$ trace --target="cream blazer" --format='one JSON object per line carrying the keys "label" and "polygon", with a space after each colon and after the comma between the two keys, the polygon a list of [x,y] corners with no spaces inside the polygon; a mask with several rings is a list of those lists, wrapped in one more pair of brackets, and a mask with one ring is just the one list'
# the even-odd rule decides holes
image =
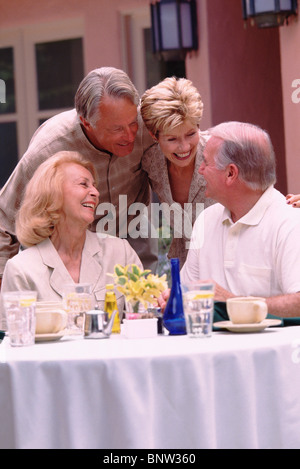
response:
{"label": "cream blazer", "polygon": [[[74,282],[49,238],[39,244],[22,251],[7,262],[3,276],[1,292],[19,290],[35,290],[38,294],[38,300],[61,301],[65,284],[75,283]],[[99,239],[97,234],[87,231],[85,244],[83,249],[80,273],[80,283],[91,283],[95,302],[101,310],[104,306],[105,288],[107,283],[113,283],[113,278],[106,274],[113,273],[115,264],[125,265],[134,263],[143,268],[140,260],[136,253],[125,239],[108,236]],[[123,312],[124,306],[124,296],[116,291],[119,313]]]}

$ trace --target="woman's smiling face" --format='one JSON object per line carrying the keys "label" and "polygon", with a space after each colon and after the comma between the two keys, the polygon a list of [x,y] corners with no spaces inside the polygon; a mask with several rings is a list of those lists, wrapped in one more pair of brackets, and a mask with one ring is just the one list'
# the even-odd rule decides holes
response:
{"label": "woman's smiling face", "polygon": [[157,140],[161,149],[168,161],[179,167],[185,167],[194,162],[195,157],[199,140],[199,129],[188,120],[187,119],[184,123],[172,129],[168,129],[164,132],[160,132]]}
{"label": "woman's smiling face", "polygon": [[93,222],[96,208],[99,202],[99,193],[95,186],[95,182],[91,173],[84,167],[75,163],[65,164],[63,168],[64,175],[63,190],[63,205],[62,210],[64,215],[67,220],[87,226]]}

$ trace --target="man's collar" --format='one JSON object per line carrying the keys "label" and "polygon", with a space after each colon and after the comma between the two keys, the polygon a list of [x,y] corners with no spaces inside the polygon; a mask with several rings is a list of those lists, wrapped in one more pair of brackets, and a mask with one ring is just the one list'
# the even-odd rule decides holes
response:
{"label": "man's collar", "polygon": [[[272,202],[274,195],[274,185],[268,187],[256,203],[244,216],[239,219],[236,223],[239,223],[249,225],[254,225],[252,226],[258,225],[264,216],[266,210]],[[224,210],[222,219],[222,223],[227,222],[233,224],[230,211],[224,206]]]}
{"label": "man's collar", "polygon": [[82,123],[79,121],[82,132],[86,139],[89,143],[91,145],[97,150],[110,156],[110,158],[114,154],[104,149],[101,149],[95,146],[88,136],[88,135]]}

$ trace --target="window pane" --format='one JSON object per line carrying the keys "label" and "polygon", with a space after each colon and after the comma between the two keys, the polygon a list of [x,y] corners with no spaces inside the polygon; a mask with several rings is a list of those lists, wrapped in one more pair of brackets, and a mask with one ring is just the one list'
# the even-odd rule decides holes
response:
{"label": "window pane", "polygon": [[36,57],[38,85],[38,96],[39,110],[47,110],[65,107],[74,107],[74,99],[75,93],[80,82],[83,78],[83,61],[82,38],[58,41],[36,44]]}
{"label": "window pane", "polygon": [[146,67],[146,78],[147,82],[146,84],[147,88],[152,87],[160,81],[169,76],[184,77],[186,76],[185,64],[185,60],[180,60],[168,61],[160,60],[154,55],[152,51],[151,32],[151,28],[145,28],[143,32],[144,34],[144,44]]}
{"label": "window pane", "polygon": [[3,186],[9,177],[18,162],[18,156],[17,136],[16,132],[17,130],[15,121],[8,123],[0,123],[0,140],[1,144],[0,149],[0,164],[1,168],[0,177],[0,187],[4,187]]}
{"label": "window pane", "polygon": [[[0,79],[3,80],[1,84],[1,91],[0,114],[14,113],[16,111],[15,104],[14,76],[13,55],[13,48],[9,47],[10,48],[0,48]],[[3,82],[5,83],[5,102],[3,102],[2,97],[3,87]]]}

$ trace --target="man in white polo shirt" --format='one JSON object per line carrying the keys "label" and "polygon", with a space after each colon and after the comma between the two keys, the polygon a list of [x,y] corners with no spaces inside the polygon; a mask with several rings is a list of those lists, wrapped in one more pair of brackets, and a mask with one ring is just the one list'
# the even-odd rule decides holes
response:
{"label": "man in white polo shirt", "polygon": [[206,181],[206,196],[220,202],[206,209],[198,218],[194,226],[190,248],[186,262],[181,271],[181,282],[212,279],[216,284],[215,300],[222,301],[234,296],[262,296],[267,298],[269,314],[282,317],[300,317],[300,211],[296,211],[288,205],[284,196],[273,187],[276,181],[276,167],[274,151],[268,134],[254,125],[236,122],[229,122],[214,127],[210,132],[211,136],[204,150],[204,161],[199,169]]}

